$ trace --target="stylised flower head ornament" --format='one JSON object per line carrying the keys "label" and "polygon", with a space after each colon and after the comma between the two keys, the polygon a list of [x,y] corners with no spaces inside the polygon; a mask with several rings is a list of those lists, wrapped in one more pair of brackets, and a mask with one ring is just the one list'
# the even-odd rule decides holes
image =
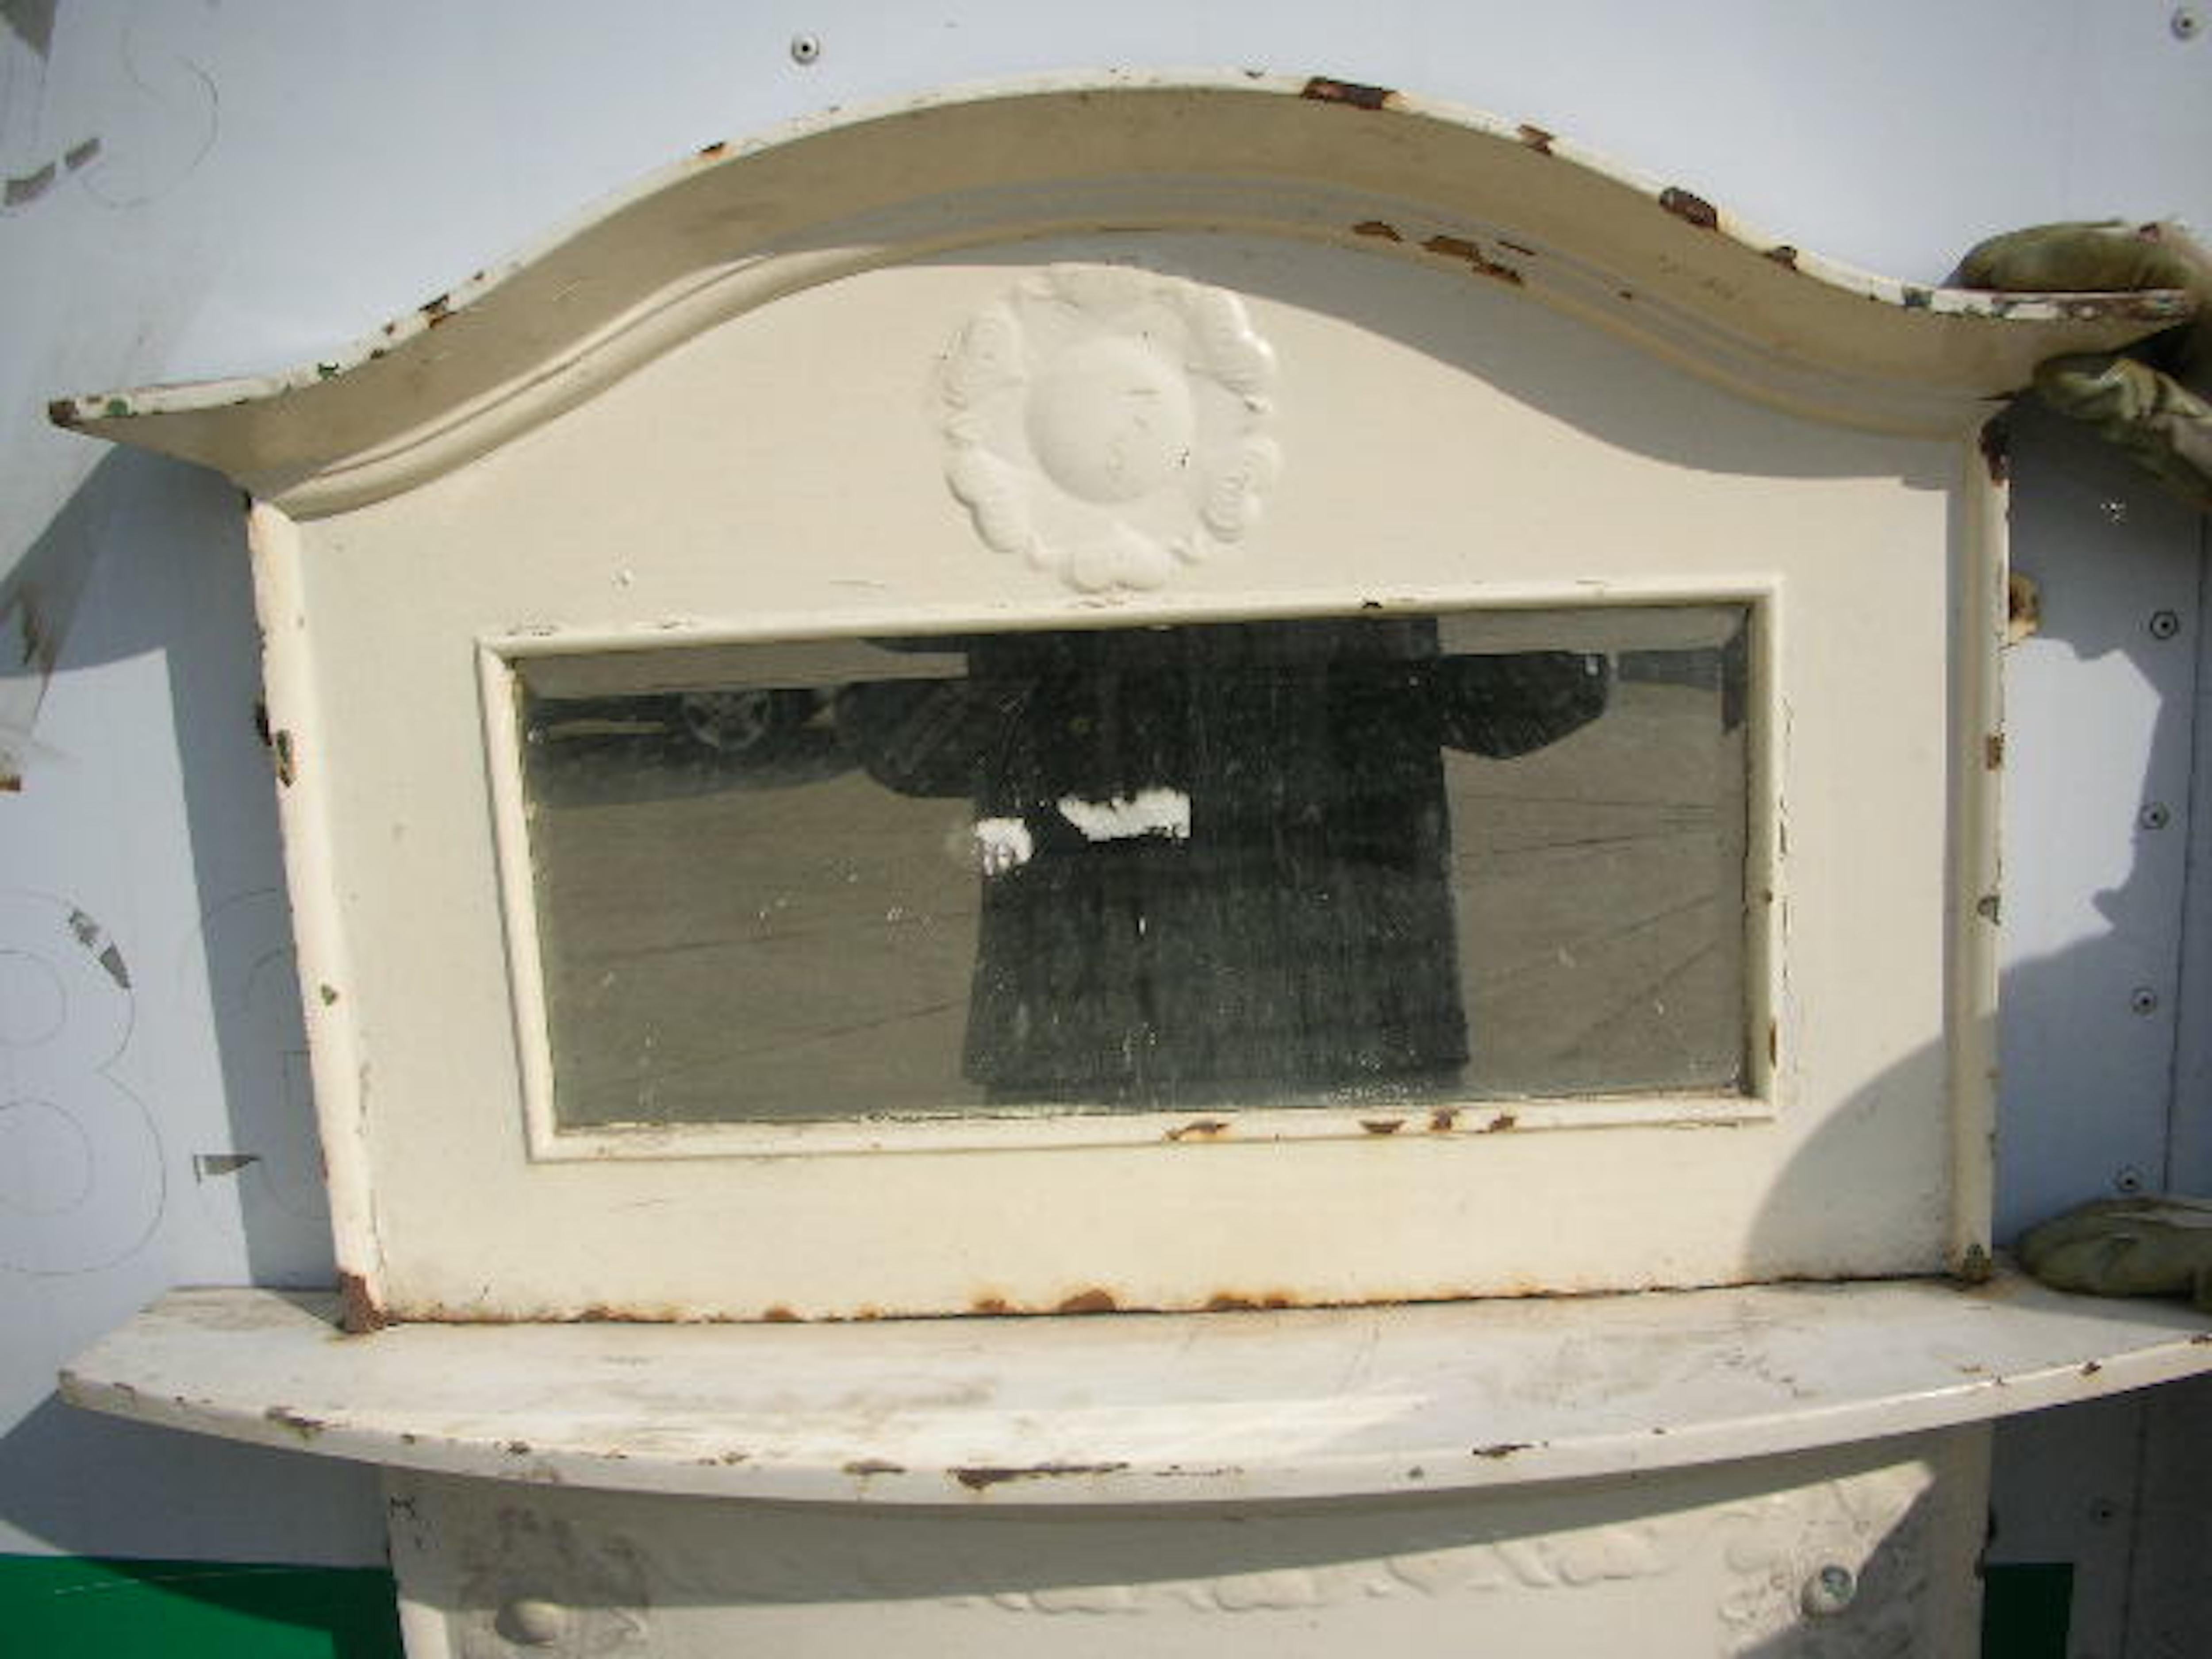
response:
{"label": "stylised flower head ornament", "polygon": [[1193,563],[1250,530],[1280,462],[1276,445],[1264,434],[1275,359],[1232,293],[1129,267],[1061,264],[1026,280],[970,319],[951,345],[940,382],[948,483],[987,544],[1089,592],[1160,587],[1180,563]]}

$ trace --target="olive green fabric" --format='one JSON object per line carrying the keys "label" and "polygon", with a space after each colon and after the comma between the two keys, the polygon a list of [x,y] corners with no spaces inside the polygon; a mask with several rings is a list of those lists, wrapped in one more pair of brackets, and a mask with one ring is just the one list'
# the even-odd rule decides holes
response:
{"label": "olive green fabric", "polygon": [[2173,492],[2202,510],[2212,510],[2212,404],[2203,393],[2212,389],[2212,255],[2175,225],[2067,222],[2036,227],[1989,239],[1967,253],[1954,278],[1961,286],[1985,289],[2053,292],[2114,292],[2159,289],[2183,289],[2196,297],[2197,320],[2156,335],[2124,355],[2099,354],[2060,357],[2040,367],[2035,389],[2048,405],[2088,425]]}
{"label": "olive green fabric", "polygon": [[403,1659],[393,1579],[387,1570],[250,1565],[214,1561],[165,1562],[36,1556],[0,1556],[0,1652],[34,1659]]}
{"label": "olive green fabric", "polygon": [[2174,1296],[2192,1297],[2199,1307],[2212,1313],[2212,1201],[2172,1196],[2146,1196],[2092,1201],[2043,1223],[2021,1237],[2018,1255],[2027,1270],[2048,1285],[2065,1291],[2106,1296]]}

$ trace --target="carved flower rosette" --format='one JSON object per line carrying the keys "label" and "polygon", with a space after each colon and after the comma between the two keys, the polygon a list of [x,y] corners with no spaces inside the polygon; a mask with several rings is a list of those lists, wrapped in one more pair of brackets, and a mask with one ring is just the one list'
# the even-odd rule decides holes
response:
{"label": "carved flower rosette", "polygon": [[1158,588],[1179,568],[1248,535],[1280,464],[1277,447],[1267,434],[1275,357],[1234,294],[1180,278],[1122,266],[1060,264],[1030,277],[969,320],[951,346],[939,381],[948,482],[985,544],[1091,593]]}

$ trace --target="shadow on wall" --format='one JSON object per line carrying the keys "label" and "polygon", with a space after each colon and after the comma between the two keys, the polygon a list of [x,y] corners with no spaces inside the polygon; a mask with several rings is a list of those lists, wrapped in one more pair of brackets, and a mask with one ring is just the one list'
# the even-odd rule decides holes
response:
{"label": "shadow on wall", "polygon": [[[0,951],[36,996],[15,998],[0,1023],[0,1090],[11,1168],[1,1169],[0,1278],[32,1341],[82,1340],[171,1282],[246,1277],[270,1285],[328,1285],[332,1273],[269,763],[257,731],[258,649],[237,493],[214,475],[119,450],[102,458],[0,586],[0,717],[46,708],[15,793],[5,797],[14,863],[0,886]],[[374,1560],[382,1553],[372,1474],[349,1466],[263,1452],[76,1412],[48,1396],[0,1437],[0,1519],[58,1551],[167,1559]],[[136,868],[100,872],[108,899],[68,890],[68,868],[149,846]],[[180,811],[190,861],[181,871],[149,841]],[[160,681],[127,670],[158,662]]]}

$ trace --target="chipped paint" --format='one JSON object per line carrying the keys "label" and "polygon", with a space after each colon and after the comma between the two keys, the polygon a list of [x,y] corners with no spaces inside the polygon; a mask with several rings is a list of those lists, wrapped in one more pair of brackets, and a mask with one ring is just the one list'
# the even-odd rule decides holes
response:
{"label": "chipped paint", "polygon": [[369,1291],[365,1277],[355,1272],[341,1270],[337,1276],[341,1330],[349,1335],[366,1335],[385,1328],[392,1322]]}
{"label": "chipped paint", "polygon": [[1486,1126],[1482,1133],[1488,1133],[1509,1132],[1514,1129],[1517,1123],[1517,1115],[1510,1111],[1498,1112]]}
{"label": "chipped paint", "polygon": [[1403,237],[1395,226],[1378,219],[1369,219],[1355,223],[1352,228],[1352,233],[1357,235],[1395,242],[1402,242]]}
{"label": "chipped paint", "polygon": [[1799,258],[1799,250],[1792,245],[1780,244],[1766,249],[1763,257],[1772,262],[1792,270],[1796,269]]}
{"label": "chipped paint", "polygon": [[1404,1120],[1396,1118],[1384,1119],[1368,1119],[1360,1121],[1360,1127],[1369,1136],[1387,1136],[1396,1133],[1403,1126]]}
{"label": "chipped paint", "polygon": [[1679,187],[1668,186],[1659,194],[1658,205],[1664,210],[1701,229],[1712,230],[1718,228],[1720,220],[1718,210],[1701,196]]}
{"label": "chipped paint", "polygon": [[1984,764],[1985,769],[1992,772],[2001,770],[2005,762],[2006,736],[2002,731],[1985,734],[1984,744]]}
{"label": "chipped paint", "polygon": [[1207,1118],[1196,1120],[1167,1130],[1164,1138],[1171,1142],[1180,1142],[1188,1139],[1210,1140],[1223,1138],[1231,1133],[1232,1127],[1227,1120]]}
{"label": "chipped paint", "polygon": [[1979,430],[1978,447],[1990,483],[2002,485],[2009,481],[2010,428],[2002,415],[1984,422]]}
{"label": "chipped paint", "polygon": [[863,1458],[849,1461],[842,1466],[844,1474],[863,1479],[877,1475],[894,1475],[906,1473],[905,1466],[895,1462],[878,1458]]}
{"label": "chipped paint", "polygon": [[262,1413],[264,1419],[290,1431],[305,1441],[313,1441],[324,1433],[329,1425],[319,1419],[298,1412],[289,1407],[280,1404],[269,1406]]}
{"label": "chipped paint", "polygon": [[1316,76],[1307,79],[1300,95],[1308,100],[1373,111],[1392,107],[1399,95],[1391,89]]}
{"label": "chipped paint", "polygon": [[1517,286],[1524,282],[1521,273],[1510,266],[1490,258],[1483,253],[1478,244],[1467,238],[1439,233],[1426,239],[1419,245],[1426,251],[1436,255],[1464,262],[1477,274]]}
{"label": "chipped paint", "polygon": [[1130,1468],[1126,1461],[1087,1463],[1048,1462],[1021,1467],[958,1467],[949,1471],[951,1477],[969,1490],[979,1492],[1007,1482],[1111,1474]]}
{"label": "chipped paint", "polygon": [[2018,644],[2039,632],[2041,619],[2040,588],[2033,579],[2015,570],[2008,574],[2008,610],[2006,635],[2008,644]]}
{"label": "chipped paint", "polygon": [[1114,1294],[1103,1288],[1091,1287],[1068,1296],[1055,1305],[1054,1312],[1066,1315],[1084,1315],[1109,1313],[1116,1310],[1119,1304]]}
{"label": "chipped paint", "polygon": [[1521,144],[1547,157],[1553,154],[1556,138],[1554,134],[1540,126],[1525,122],[1518,125],[1515,134]]}
{"label": "chipped paint", "polygon": [[1531,1449],[1534,1443],[1526,1442],[1501,1442],[1469,1449],[1469,1455],[1480,1458],[1498,1460],[1510,1457],[1516,1454]]}
{"label": "chipped paint", "polygon": [[1431,1111],[1428,1122],[1429,1133],[1443,1133],[1450,1132],[1455,1126],[1459,1115],[1459,1109],[1451,1107],[1441,1107]]}
{"label": "chipped paint", "polygon": [[289,787],[295,782],[297,775],[296,744],[289,730],[278,730],[274,733],[271,744],[276,780],[281,786]]}

